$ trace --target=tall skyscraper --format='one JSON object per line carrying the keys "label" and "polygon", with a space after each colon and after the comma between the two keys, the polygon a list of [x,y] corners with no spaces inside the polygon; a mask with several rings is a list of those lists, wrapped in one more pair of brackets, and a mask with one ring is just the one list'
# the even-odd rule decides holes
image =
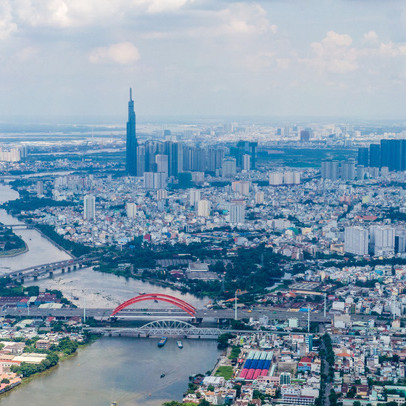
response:
{"label": "tall skyscraper", "polygon": [[380,145],[378,144],[370,144],[369,165],[371,167],[375,167],[379,168],[381,165],[381,158]]}
{"label": "tall skyscraper", "polygon": [[128,117],[126,139],[126,170],[128,175],[133,176],[137,176],[137,150],[136,127],[136,117],[134,109],[134,102],[132,99],[132,90],[130,87],[130,99],[128,105]]}
{"label": "tall skyscraper", "polygon": [[85,220],[91,220],[95,218],[95,196],[94,196],[90,194],[89,195],[85,195],[84,200],[84,210],[83,214]]}
{"label": "tall skyscraper", "polygon": [[363,147],[358,149],[358,165],[363,165],[361,166],[368,167],[369,165],[369,151],[367,147]]}

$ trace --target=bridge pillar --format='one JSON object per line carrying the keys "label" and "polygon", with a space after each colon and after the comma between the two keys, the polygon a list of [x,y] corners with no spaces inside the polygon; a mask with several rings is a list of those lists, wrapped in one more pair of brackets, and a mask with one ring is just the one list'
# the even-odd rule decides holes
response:
{"label": "bridge pillar", "polygon": [[65,272],[65,268],[62,268],[61,271],[63,275]]}
{"label": "bridge pillar", "polygon": [[23,276],[20,280],[20,283],[23,284],[24,283],[24,279]]}
{"label": "bridge pillar", "polygon": [[39,278],[38,277],[36,274],[34,277],[34,281],[35,281]]}
{"label": "bridge pillar", "polygon": [[53,276],[53,271],[49,271],[49,277],[52,278]]}
{"label": "bridge pillar", "polygon": [[74,265],[73,268],[73,270],[76,270],[77,269],[77,265]]}
{"label": "bridge pillar", "polygon": [[71,267],[68,267],[67,269],[68,273],[71,272]]}

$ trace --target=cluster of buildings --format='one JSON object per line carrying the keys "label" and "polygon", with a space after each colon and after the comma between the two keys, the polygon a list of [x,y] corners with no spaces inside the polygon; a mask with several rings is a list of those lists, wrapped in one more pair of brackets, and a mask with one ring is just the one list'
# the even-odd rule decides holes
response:
{"label": "cluster of buildings", "polygon": [[18,162],[27,157],[27,151],[28,151],[26,146],[20,146],[16,147],[10,147],[8,148],[4,147],[0,147],[0,161],[9,162]]}
{"label": "cluster of buildings", "polygon": [[240,351],[238,357],[231,359],[230,353],[220,358],[211,375],[201,380],[198,387],[194,393],[188,394],[184,397],[183,402],[199,403],[199,399],[203,398],[215,405],[228,404],[242,406],[268,404],[295,405],[313,405],[320,393],[321,377],[321,360],[318,353],[319,347],[319,338],[311,335],[293,333],[284,335],[265,333],[253,333],[239,336],[232,340],[233,348],[238,347]]}

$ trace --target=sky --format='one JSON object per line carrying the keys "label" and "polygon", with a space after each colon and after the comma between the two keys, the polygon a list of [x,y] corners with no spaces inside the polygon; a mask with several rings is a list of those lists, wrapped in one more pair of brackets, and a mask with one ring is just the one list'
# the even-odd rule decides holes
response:
{"label": "sky", "polygon": [[213,0],[0,0],[0,116],[4,118],[18,116],[48,117],[61,116],[109,116],[126,117],[128,90],[132,86],[137,116],[296,116],[300,117],[313,116],[380,118],[406,118],[406,0],[281,0],[247,1]]}

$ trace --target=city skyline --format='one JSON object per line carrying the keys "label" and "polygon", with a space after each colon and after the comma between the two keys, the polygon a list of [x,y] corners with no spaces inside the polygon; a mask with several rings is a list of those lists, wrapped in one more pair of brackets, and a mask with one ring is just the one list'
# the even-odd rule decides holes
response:
{"label": "city skyline", "polygon": [[379,117],[404,117],[402,103],[406,86],[406,44],[405,39],[406,5],[396,0],[390,2],[331,0],[322,3],[317,1],[265,1],[159,0],[126,2],[45,0],[41,2],[3,1],[0,10],[0,48],[4,57],[0,72],[4,79],[1,86],[0,109],[4,117],[25,114],[29,116],[121,116],[124,91],[132,84],[138,101],[137,111],[140,116],[229,116],[330,116],[374,118]]}

